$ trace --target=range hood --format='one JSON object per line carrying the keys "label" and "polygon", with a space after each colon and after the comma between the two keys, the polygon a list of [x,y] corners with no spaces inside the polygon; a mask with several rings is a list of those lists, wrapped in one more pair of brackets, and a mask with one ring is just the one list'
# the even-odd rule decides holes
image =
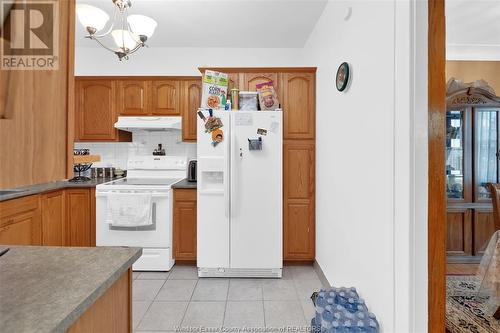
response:
{"label": "range hood", "polygon": [[181,116],[168,117],[144,116],[142,117],[118,117],[118,121],[115,123],[114,127],[118,129],[127,131],[131,132],[136,131],[159,131],[171,129],[180,130],[182,121]]}

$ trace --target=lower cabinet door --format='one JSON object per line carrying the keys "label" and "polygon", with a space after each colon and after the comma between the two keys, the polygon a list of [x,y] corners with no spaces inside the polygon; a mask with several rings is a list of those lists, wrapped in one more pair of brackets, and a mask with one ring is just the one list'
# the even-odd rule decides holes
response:
{"label": "lower cabinet door", "polygon": [[476,209],[474,212],[473,235],[474,233],[474,255],[482,255],[484,252],[488,244],[490,239],[495,232],[495,226],[493,214],[491,210],[482,210]]}
{"label": "lower cabinet door", "polygon": [[0,244],[9,245],[41,245],[41,233],[40,212],[38,209],[24,212],[11,216],[5,218],[0,221]]}
{"label": "lower cabinet door", "polygon": [[173,238],[174,256],[176,260],[181,260],[192,261],[196,260],[197,254],[197,214],[196,189],[174,189],[174,203]]}
{"label": "lower cabinet door", "polygon": [[315,257],[315,155],[315,146],[314,142],[306,141],[289,141],[284,143],[283,160],[283,201],[283,259],[293,261],[313,261]]}
{"label": "lower cabinet door", "polygon": [[66,228],[68,232],[66,234],[66,241],[68,246],[82,246],[87,247],[92,246],[92,239],[91,234],[92,230],[91,225],[92,220],[91,217],[91,198],[89,189],[85,188],[86,189],[70,189],[66,190],[66,197],[67,221]]}
{"label": "lower cabinet door", "polygon": [[65,213],[65,192],[63,191],[58,191],[44,194],[41,196],[42,218],[42,245],[53,246],[65,246],[65,230],[64,226],[66,218]]}
{"label": "lower cabinet door", "polygon": [[472,255],[472,228],[471,209],[449,208],[447,212],[447,244],[446,242],[447,255],[452,256],[457,256]]}

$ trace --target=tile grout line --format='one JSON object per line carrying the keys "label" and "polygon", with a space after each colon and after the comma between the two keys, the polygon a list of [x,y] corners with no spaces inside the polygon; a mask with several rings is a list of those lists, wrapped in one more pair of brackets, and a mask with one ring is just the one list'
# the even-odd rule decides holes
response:
{"label": "tile grout line", "polygon": [[260,285],[261,295],[263,314],[264,324],[264,328],[267,328],[266,314],[265,311],[264,294],[263,288],[264,289],[263,285],[263,281],[261,279],[259,282]]}
{"label": "tile grout line", "polygon": [[180,325],[181,329],[183,324],[183,323],[190,305],[195,291],[199,281],[198,273],[196,273],[197,276],[196,283],[193,289],[189,300],[186,307],[179,325]]}
{"label": "tile grout line", "polygon": [[302,311],[303,316],[306,324],[307,327],[308,325],[308,320],[306,316],[305,310],[303,306],[303,301],[300,296],[298,291],[296,282],[295,278],[293,278],[292,283],[293,283],[296,295],[299,302],[299,305]]}
{"label": "tile grout line", "polygon": [[[158,290],[154,297],[151,301],[143,315],[137,324],[136,328],[137,327],[139,327],[146,314],[147,313],[154,302],[160,291],[163,287],[167,280],[166,278],[163,283],[159,289]],[[139,279],[137,278],[143,273],[141,272],[134,281]],[[132,307],[132,318],[134,309]],[[170,276],[170,271],[169,274],[167,277]],[[135,330],[135,327],[133,327],[133,330]],[[133,301],[132,299],[132,303],[133,305]],[[151,281],[150,279],[149,281]]]}
{"label": "tile grout line", "polygon": [[226,295],[224,311],[223,315],[222,322],[221,326],[224,326],[226,314],[228,303],[228,299],[230,287],[231,281],[232,281],[231,278],[229,278],[228,283]]}

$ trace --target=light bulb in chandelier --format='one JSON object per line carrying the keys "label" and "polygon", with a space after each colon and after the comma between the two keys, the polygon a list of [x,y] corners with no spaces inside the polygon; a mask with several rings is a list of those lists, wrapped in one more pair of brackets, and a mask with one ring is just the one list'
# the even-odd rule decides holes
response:
{"label": "light bulb in chandelier", "polygon": [[155,30],[157,26],[157,22],[151,18],[143,15],[131,15],[126,18],[132,32],[141,37],[141,41],[145,42],[144,41],[148,39],[153,35]]}
{"label": "light bulb in chandelier", "polygon": [[92,35],[99,31],[103,29],[109,20],[109,15],[104,11],[96,7],[86,4],[76,4],[76,11],[79,22],[86,28],[90,35]]}
{"label": "light bulb in chandelier", "polygon": [[112,31],[111,34],[116,45],[119,48],[130,51],[137,47],[141,43],[138,35],[137,35],[126,30],[117,29]]}

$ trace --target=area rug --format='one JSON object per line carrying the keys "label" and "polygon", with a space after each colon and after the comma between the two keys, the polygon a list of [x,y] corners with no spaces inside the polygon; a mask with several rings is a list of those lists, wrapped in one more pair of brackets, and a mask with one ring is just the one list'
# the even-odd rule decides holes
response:
{"label": "area rug", "polygon": [[496,333],[500,332],[500,322],[491,316],[487,316],[484,311],[485,307],[484,304],[487,300],[487,298],[475,296],[480,286],[480,284],[475,276],[447,276],[446,325],[447,330],[452,333],[484,333]]}

